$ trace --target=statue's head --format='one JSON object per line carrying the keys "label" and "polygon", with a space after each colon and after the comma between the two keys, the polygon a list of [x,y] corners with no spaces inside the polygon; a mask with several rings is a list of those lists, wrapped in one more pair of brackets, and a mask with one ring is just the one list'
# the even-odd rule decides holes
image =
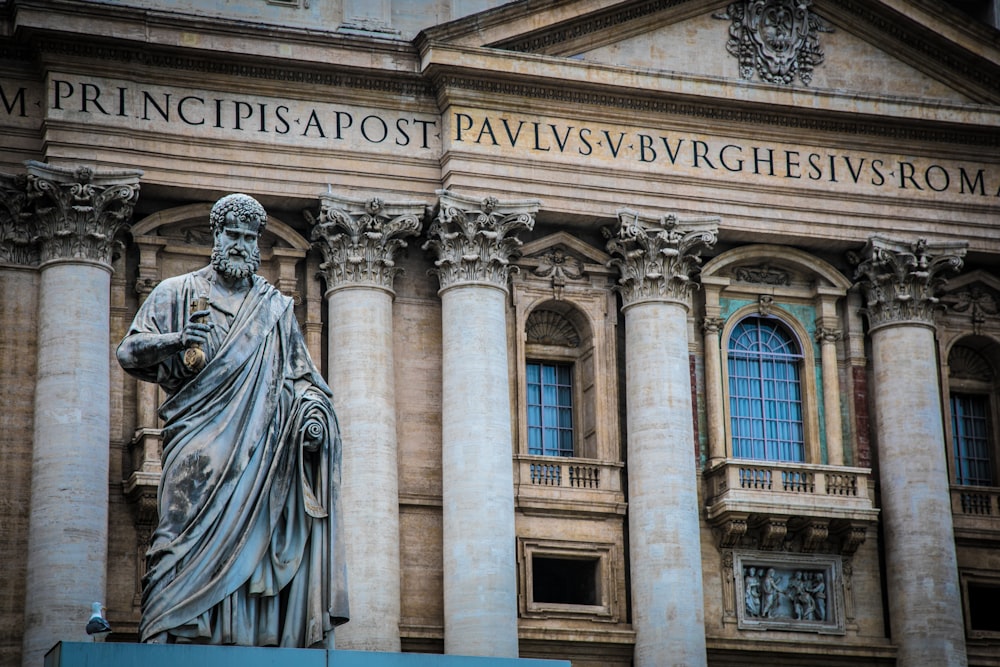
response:
{"label": "statue's head", "polygon": [[230,194],[218,200],[211,209],[210,221],[215,241],[212,256],[212,265],[219,273],[234,279],[246,278],[256,272],[260,263],[258,239],[266,223],[266,212],[260,203],[250,196],[243,194]]}

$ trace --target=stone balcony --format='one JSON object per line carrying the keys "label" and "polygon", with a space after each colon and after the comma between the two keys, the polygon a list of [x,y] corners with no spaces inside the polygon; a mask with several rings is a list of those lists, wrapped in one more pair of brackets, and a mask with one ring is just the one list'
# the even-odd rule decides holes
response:
{"label": "stone balcony", "polygon": [[987,543],[1000,544],[1000,487],[970,486],[952,486],[950,490],[954,532],[957,542],[981,544]]}
{"label": "stone balcony", "polygon": [[514,457],[516,506],[525,513],[543,514],[604,515],[610,514],[624,515],[626,505],[623,492],[622,477],[623,464],[573,457],[533,456],[522,455]]}
{"label": "stone balcony", "polygon": [[726,548],[741,545],[767,550],[780,548],[785,542],[794,541],[802,552],[831,549],[849,556],[864,542],[867,528],[877,522],[878,512],[873,503],[871,470],[864,468],[736,459],[729,459],[704,471],[706,519],[716,529],[720,546]]}

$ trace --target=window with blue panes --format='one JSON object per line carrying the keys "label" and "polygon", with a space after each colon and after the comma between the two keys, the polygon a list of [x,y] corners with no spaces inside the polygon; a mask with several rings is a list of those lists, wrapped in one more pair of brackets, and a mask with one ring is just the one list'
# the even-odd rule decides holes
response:
{"label": "window with blue panes", "polygon": [[805,449],[800,369],[802,353],[796,340],[777,319],[750,317],[740,321],[731,332],[728,345],[728,375],[733,455],[737,458],[798,462],[805,462]]}
{"label": "window with blue panes", "polygon": [[545,362],[527,362],[526,367],[527,393],[527,426],[529,455],[574,456],[573,399],[573,364]]}
{"label": "window with blue panes", "polygon": [[955,459],[955,473],[957,485],[994,486],[994,465],[991,457],[989,399],[988,395],[952,393],[950,397],[952,424],[953,447]]}

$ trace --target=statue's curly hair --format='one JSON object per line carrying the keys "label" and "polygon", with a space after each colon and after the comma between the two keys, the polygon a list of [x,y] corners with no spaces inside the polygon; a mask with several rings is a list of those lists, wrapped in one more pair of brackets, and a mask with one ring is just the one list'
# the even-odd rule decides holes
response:
{"label": "statue's curly hair", "polygon": [[266,212],[262,205],[255,199],[247,194],[235,193],[220,198],[213,206],[210,213],[210,221],[212,232],[216,233],[223,228],[227,217],[230,213],[234,214],[239,221],[246,223],[255,218],[258,222],[258,230],[263,231],[267,218]]}

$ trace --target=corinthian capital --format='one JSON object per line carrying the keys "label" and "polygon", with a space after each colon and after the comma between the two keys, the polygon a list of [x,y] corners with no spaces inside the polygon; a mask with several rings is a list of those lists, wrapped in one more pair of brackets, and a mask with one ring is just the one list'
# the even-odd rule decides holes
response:
{"label": "corinthian capital", "polygon": [[948,242],[931,244],[922,238],[910,244],[877,236],[871,236],[862,251],[848,253],[848,261],[857,265],[854,278],[862,289],[866,303],[865,311],[872,329],[882,325],[903,322],[933,323],[934,312],[938,306],[937,292],[946,281],[945,274],[960,271],[967,248],[967,242]]}
{"label": "corinthian capital", "polygon": [[321,205],[318,220],[307,213],[307,217],[313,225],[311,237],[314,246],[321,251],[323,258],[320,269],[330,290],[352,285],[365,285],[392,291],[394,278],[402,269],[395,264],[396,252],[408,246],[403,237],[418,235],[422,227],[421,219],[426,208],[423,203],[415,202],[388,203],[377,197],[365,199],[352,199],[331,194],[320,196]]}
{"label": "corinthian capital", "polygon": [[14,175],[0,174],[0,262],[27,265],[35,264],[38,259],[37,245],[33,241],[34,234],[30,224],[30,211],[27,194],[27,177],[23,175]]}
{"label": "corinthian capital", "polygon": [[439,212],[428,231],[429,238],[422,249],[434,251],[436,258],[434,272],[438,275],[442,289],[461,283],[486,283],[506,288],[510,270],[510,259],[523,243],[513,235],[520,229],[532,230],[535,216],[541,203],[536,200],[520,200],[500,201],[493,197],[478,199],[463,196],[439,190]]}
{"label": "corinthian capital", "polygon": [[140,170],[108,170],[96,171],[87,167],[57,167],[30,160],[27,165],[27,194],[32,202],[42,262],[61,259],[84,259],[110,266],[116,234],[127,225],[139,195]]}
{"label": "corinthian capital", "polygon": [[717,239],[718,218],[680,221],[673,215],[656,218],[646,217],[627,209],[620,209],[618,213],[619,223],[615,231],[605,230],[608,239],[607,250],[613,257],[608,266],[617,266],[620,272],[619,287],[625,305],[647,300],[674,301],[687,305],[691,290],[697,286],[690,280],[701,262],[700,255],[702,250],[713,246]]}

